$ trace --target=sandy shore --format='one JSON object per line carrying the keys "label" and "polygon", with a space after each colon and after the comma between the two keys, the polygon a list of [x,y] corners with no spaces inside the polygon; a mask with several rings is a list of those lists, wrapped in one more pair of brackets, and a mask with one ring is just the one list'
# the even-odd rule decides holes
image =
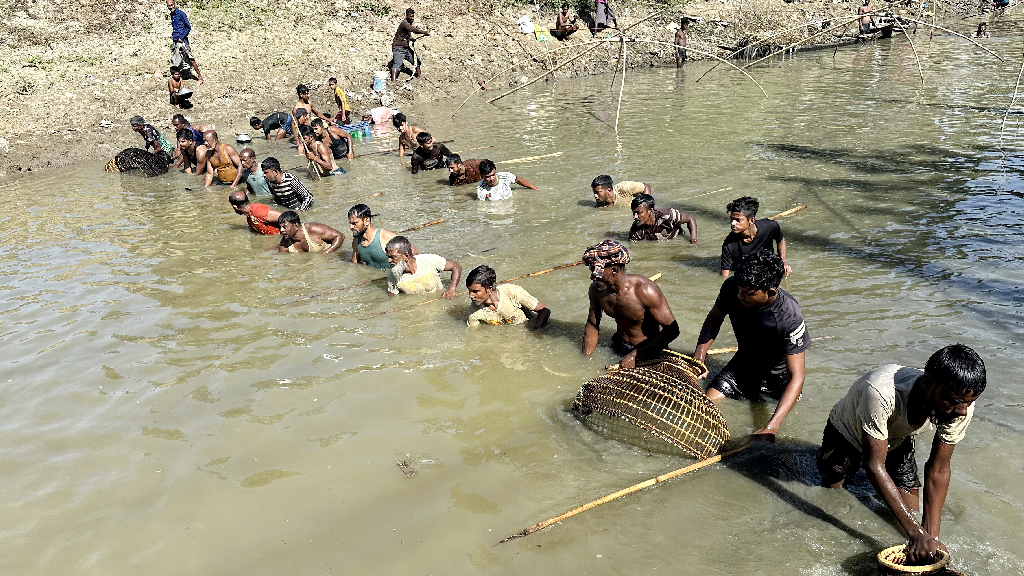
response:
{"label": "sandy shore", "polygon": [[[532,78],[576,55],[592,36],[584,29],[565,42],[540,42],[515,28],[515,20],[526,14],[546,28],[554,22],[554,10],[530,5],[501,8],[470,2],[453,14],[449,3],[417,2],[417,25],[432,31],[418,46],[426,73],[425,78],[390,84],[382,94],[371,89],[373,71],[386,69],[391,41],[405,5],[377,3],[373,0],[320,3],[304,0],[223,1],[216,10],[182,3],[193,25],[190,43],[207,82],[195,88],[194,109],[182,111],[192,123],[215,124],[223,134],[249,130],[247,118],[289,108],[295,103],[295,86],[301,82],[311,86],[313,103],[332,116],[337,110],[326,82],[333,75],[347,91],[353,111],[380,105],[382,98],[400,108],[419,102],[451,98],[453,111],[465,96],[479,89],[478,82],[521,60],[521,64],[489,84],[493,92]],[[171,138],[170,117],[178,111],[168,103],[166,86],[170,47],[170,25],[165,3],[151,0],[111,4],[97,0],[70,0],[67,4],[47,5],[34,0],[14,6],[2,43],[10,56],[0,61],[0,176],[86,161],[106,161],[123,148],[141,145],[141,139],[129,130],[128,119],[138,113]],[[766,3],[761,7],[718,0],[686,4],[686,14],[704,19],[690,28],[691,48],[722,54],[719,45],[735,45],[738,40],[796,26],[782,41],[814,30],[799,23],[853,13],[854,2]],[[628,32],[630,37],[671,42],[682,8],[667,7]],[[618,45],[608,44],[555,73],[559,77],[605,72],[618,65]],[[670,45],[634,44],[627,53],[628,68],[675,65]],[[617,7],[619,23],[627,25],[652,16],[652,8],[626,4]],[[563,46],[573,47],[544,55]]]}

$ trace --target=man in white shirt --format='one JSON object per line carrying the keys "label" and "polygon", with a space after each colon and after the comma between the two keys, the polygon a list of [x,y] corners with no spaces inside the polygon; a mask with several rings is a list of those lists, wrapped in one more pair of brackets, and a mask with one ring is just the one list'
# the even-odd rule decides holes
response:
{"label": "man in white shirt", "polygon": [[451,271],[451,278],[449,286],[442,294],[442,298],[451,299],[456,293],[456,289],[463,269],[459,263],[434,254],[422,254],[414,255],[411,243],[405,236],[395,236],[385,245],[385,253],[391,268],[388,279],[388,294],[395,295],[402,293],[426,293],[442,290],[440,271]]}
{"label": "man in white shirt", "polygon": [[[883,366],[858,378],[845,397],[832,408],[823,436],[822,446],[817,455],[817,464],[825,487],[840,488],[863,466],[871,483],[910,538],[907,550],[908,564],[932,560],[938,549],[947,549],[939,540],[941,514],[950,481],[950,459],[955,446],[963,438],[974,411],[974,403],[986,387],[986,372],[982,359],[969,347],[958,344],[942,348],[930,357],[923,371],[892,364]],[[913,514],[919,510],[919,493],[921,486],[915,458],[915,436],[934,425],[936,432],[925,468],[924,515],[919,523]]]}
{"label": "man in white shirt", "polygon": [[504,200],[512,197],[511,184],[517,184],[528,189],[535,190],[539,189],[527,181],[510,172],[497,172],[495,163],[488,159],[480,161],[479,169],[482,179],[478,185],[477,194],[478,200]]}

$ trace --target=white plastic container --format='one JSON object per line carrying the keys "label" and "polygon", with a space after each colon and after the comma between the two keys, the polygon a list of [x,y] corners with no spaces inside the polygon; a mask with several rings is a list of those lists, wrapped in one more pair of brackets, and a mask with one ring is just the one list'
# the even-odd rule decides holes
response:
{"label": "white plastic container", "polygon": [[375,71],[373,78],[373,91],[381,91],[385,90],[386,84],[389,74],[387,71]]}

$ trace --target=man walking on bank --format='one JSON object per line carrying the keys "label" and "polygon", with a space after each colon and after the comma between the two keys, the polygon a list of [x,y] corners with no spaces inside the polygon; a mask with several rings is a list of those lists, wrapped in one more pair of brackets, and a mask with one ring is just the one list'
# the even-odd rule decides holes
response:
{"label": "man walking on bank", "polygon": [[391,76],[392,82],[397,81],[398,74],[402,70],[404,61],[408,61],[413,65],[414,73],[417,78],[422,76],[421,63],[410,47],[410,42],[413,33],[429,36],[429,32],[414,26],[415,12],[411,7],[406,9],[406,18],[400,23],[393,39],[392,50]]}
{"label": "man walking on bank", "polygon": [[198,80],[198,85],[202,85],[204,81],[201,71],[192,54],[188,36],[191,30],[191,25],[185,13],[176,7],[175,0],[166,0],[166,4],[169,11],[172,28],[172,65],[177,67],[184,74],[189,66],[193,70]]}

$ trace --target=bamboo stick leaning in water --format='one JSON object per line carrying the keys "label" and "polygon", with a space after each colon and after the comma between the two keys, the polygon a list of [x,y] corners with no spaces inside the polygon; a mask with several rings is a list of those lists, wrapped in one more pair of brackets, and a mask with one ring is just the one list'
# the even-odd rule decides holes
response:
{"label": "bamboo stick leaning in water", "polygon": [[922,86],[925,86],[925,78],[923,72],[923,68],[915,45],[904,27],[900,21],[899,17],[896,15],[893,19],[894,23],[899,26],[904,35],[910,44],[916,60],[921,80]]}
{"label": "bamboo stick leaning in water", "polygon": [[517,538],[524,537],[583,512],[624,496],[654,485],[701,469],[742,451],[752,444],[747,443],[741,447],[719,454],[684,467],[633,485],[627,488],[612,493],[532,526],[518,533],[509,536],[499,542],[504,543]]}
{"label": "bamboo stick leaning in water", "polygon": [[701,197],[719,192],[726,191],[733,189],[734,188],[730,186],[730,187],[721,188],[719,189],[704,193],[692,197],[689,199],[693,199]]}
{"label": "bamboo stick leaning in water", "polygon": [[[583,260],[565,264],[531,273],[502,280],[501,283],[505,283],[529,277],[537,276],[558,270],[583,264]],[[437,301],[442,299],[440,296],[426,301],[402,307],[392,309],[362,318],[361,320],[367,320],[387,314],[410,309]],[[468,293],[466,290],[455,294],[454,296],[459,296]]]}
{"label": "bamboo stick leaning in water", "polygon": [[807,208],[807,204],[802,204],[795,207],[772,216],[767,219],[772,220],[776,220],[793,214],[806,208]]}
{"label": "bamboo stick leaning in water", "polygon": [[553,153],[547,154],[542,155],[518,158],[496,162],[503,165],[506,164],[518,163],[537,160],[547,158],[560,156],[564,154],[564,152],[557,152]]}
{"label": "bamboo stick leaning in water", "polygon": [[1002,147],[1003,136],[1006,122],[1012,108],[1018,97],[1022,76],[1024,76],[1024,56],[1022,56],[1022,61],[1021,66],[1015,86],[1013,95],[1004,115],[1002,121],[1000,131],[999,145],[998,147],[1005,157],[1005,152]]}
{"label": "bamboo stick leaning in water", "polygon": [[[742,68],[714,54],[687,46],[687,50],[719,61],[733,68],[742,73],[760,89],[766,100],[768,95],[761,85],[748,73]],[[675,47],[675,44],[667,42],[635,38],[627,40],[627,42],[633,42],[653,44]]]}
{"label": "bamboo stick leaning in water", "polygon": [[427,227],[431,226],[445,222],[445,218],[441,218],[432,221],[409,228],[399,231],[400,234],[418,230]]}
{"label": "bamboo stick leaning in water", "polygon": [[[711,349],[706,352],[706,355],[717,355],[731,353],[738,351],[738,347],[727,347],[721,348]],[[829,340],[834,339],[834,336],[823,336],[819,337],[815,337],[810,340],[812,342],[824,340]]]}
{"label": "bamboo stick leaning in water", "polygon": [[996,53],[969,37],[944,27],[907,17],[900,17],[905,20],[923,25],[946,32],[964,39],[967,40],[973,44],[994,56],[1000,61],[1004,61],[1004,59]]}

